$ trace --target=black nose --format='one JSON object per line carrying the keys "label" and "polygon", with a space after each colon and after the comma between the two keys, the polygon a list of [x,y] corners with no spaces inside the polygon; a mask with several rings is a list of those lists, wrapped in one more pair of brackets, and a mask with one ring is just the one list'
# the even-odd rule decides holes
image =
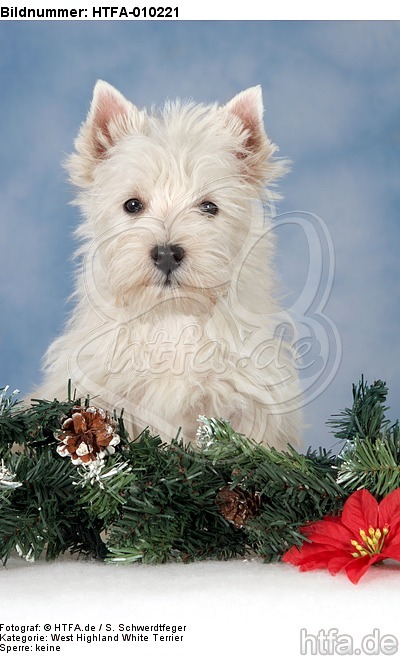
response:
{"label": "black nose", "polygon": [[185,255],[185,251],[181,246],[174,244],[167,244],[165,245],[155,246],[151,251],[151,256],[156,266],[167,276],[179,267]]}

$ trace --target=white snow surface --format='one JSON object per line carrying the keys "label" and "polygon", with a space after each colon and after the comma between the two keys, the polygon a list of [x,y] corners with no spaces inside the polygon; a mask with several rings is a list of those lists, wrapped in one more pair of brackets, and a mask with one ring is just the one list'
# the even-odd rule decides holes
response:
{"label": "white snow surface", "polygon": [[[284,563],[265,564],[257,560],[210,561],[185,564],[142,565],[108,564],[65,557],[55,562],[29,563],[15,556],[0,571],[0,623],[17,626],[40,624],[40,634],[46,637],[45,647],[59,644],[61,656],[88,656],[100,654],[179,655],[195,656],[202,654],[236,656],[247,654],[294,656],[298,654],[373,654],[394,654],[400,652],[400,623],[398,617],[400,594],[400,568],[395,562],[372,567],[357,585],[353,585],[343,573],[332,578],[326,570],[303,573]],[[185,626],[182,640],[169,642],[153,638],[156,629],[141,633],[150,637],[148,641],[123,642],[119,624],[125,625],[127,633],[132,625],[156,625]],[[118,640],[111,642],[85,642],[76,640],[77,633],[98,635],[100,623],[102,635],[118,635]],[[335,632],[341,642],[316,642],[320,630]],[[54,643],[50,636],[57,632],[63,635],[73,635],[73,641]],[[56,630],[55,624],[79,624],[81,631],[67,627]],[[345,650],[350,637],[353,642],[353,652]],[[51,631],[44,631],[45,622],[51,625]],[[112,631],[107,634],[106,623],[111,625]],[[172,635],[163,631],[157,635]]]}

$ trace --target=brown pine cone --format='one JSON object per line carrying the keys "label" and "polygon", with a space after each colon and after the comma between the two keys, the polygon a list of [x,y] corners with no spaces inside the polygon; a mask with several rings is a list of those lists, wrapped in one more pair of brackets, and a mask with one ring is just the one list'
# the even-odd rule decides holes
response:
{"label": "brown pine cone", "polygon": [[231,522],[238,528],[242,528],[247,521],[256,515],[260,507],[260,495],[257,493],[252,494],[238,487],[232,489],[228,486],[221,488],[216,498],[217,505],[221,514],[226,520]]}
{"label": "brown pine cone", "polygon": [[114,447],[120,442],[120,438],[115,431],[116,427],[116,423],[104,410],[93,407],[93,406],[85,408],[77,406],[73,408],[71,412],[71,416],[64,420],[62,424],[62,429],[55,435],[62,443],[57,447],[57,452],[62,456],[70,456],[74,464],[89,464],[94,461],[102,459],[106,456],[115,453]]}

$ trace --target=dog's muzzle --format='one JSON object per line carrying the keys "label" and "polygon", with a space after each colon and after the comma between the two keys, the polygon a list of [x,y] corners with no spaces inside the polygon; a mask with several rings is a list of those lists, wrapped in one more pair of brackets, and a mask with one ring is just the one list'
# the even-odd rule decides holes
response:
{"label": "dog's muzzle", "polygon": [[151,251],[151,256],[155,264],[167,277],[180,266],[185,255],[185,251],[181,246],[174,244],[167,244],[165,245],[155,246]]}

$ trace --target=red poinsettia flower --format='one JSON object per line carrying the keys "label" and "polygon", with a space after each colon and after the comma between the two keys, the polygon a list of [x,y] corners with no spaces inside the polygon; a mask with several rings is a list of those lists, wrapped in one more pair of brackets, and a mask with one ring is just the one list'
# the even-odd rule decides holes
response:
{"label": "red poinsettia flower", "polygon": [[306,542],[300,547],[292,547],[283,557],[283,561],[299,566],[301,571],[305,571],[320,568],[327,568],[332,575],[344,570],[351,581],[356,583],[372,564],[387,558],[400,560],[400,487],[385,497],[379,505],[370,492],[364,489],[354,492],[345,502],[341,516],[335,517],[330,516],[306,526],[302,531],[311,542]]}

